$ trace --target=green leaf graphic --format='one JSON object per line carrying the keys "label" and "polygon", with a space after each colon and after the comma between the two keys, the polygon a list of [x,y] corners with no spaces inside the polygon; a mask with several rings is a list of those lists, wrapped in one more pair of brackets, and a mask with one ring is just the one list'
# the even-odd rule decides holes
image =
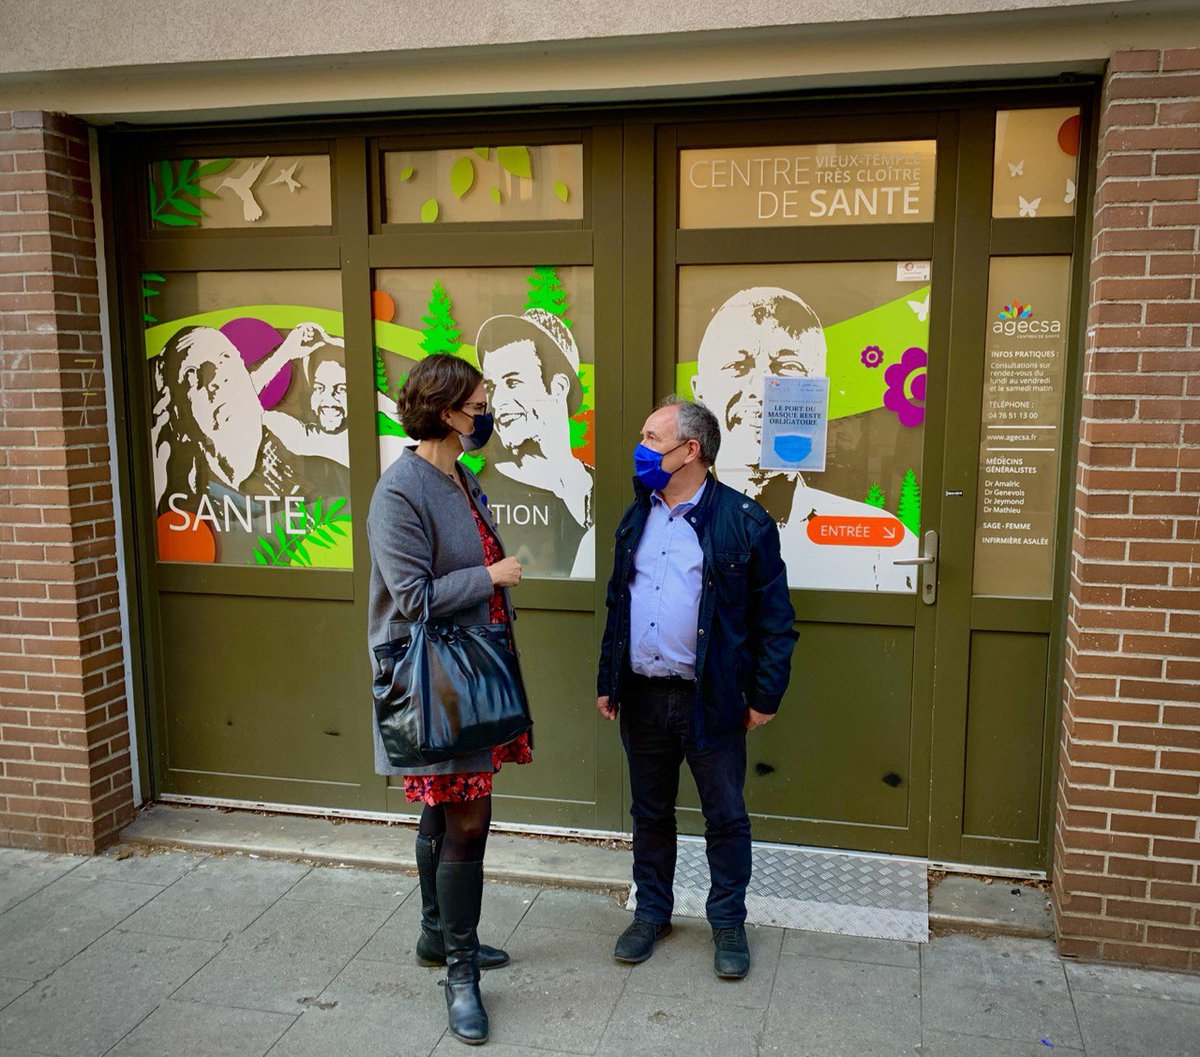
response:
{"label": "green leaf graphic", "polygon": [[502,196],[500,188],[496,187],[491,187],[491,197],[496,204],[501,204],[502,200]]}
{"label": "green leaf graphic", "polygon": [[473,149],[476,154],[484,160],[488,160],[490,157],[491,147],[486,147],[480,148],[478,147]]}
{"label": "green leaf graphic", "polygon": [[464,155],[457,160],[452,167],[450,174],[450,182],[452,191],[457,198],[461,199],[470,191],[474,184],[475,178],[475,169],[470,157]]}
{"label": "green leaf graphic", "polygon": [[501,166],[512,175],[521,178],[532,178],[530,153],[525,146],[502,146],[497,149],[497,158]]}
{"label": "green leaf graphic", "polygon": [[414,176],[414,168],[411,166],[407,166],[402,169],[399,174],[398,177],[400,181],[405,182],[409,181]]}
{"label": "green leaf graphic", "polygon": [[231,166],[234,161],[233,157],[232,158],[218,159],[206,163],[200,166],[197,172],[197,177],[203,177],[218,174]]}
{"label": "green leaf graphic", "polygon": [[553,190],[556,196],[564,203],[568,202],[569,194],[569,190],[566,184],[562,181],[556,181],[553,186]]}
{"label": "green leaf graphic", "polygon": [[423,223],[432,223],[438,220],[440,208],[436,199],[431,198],[422,205],[420,214],[420,218]]}

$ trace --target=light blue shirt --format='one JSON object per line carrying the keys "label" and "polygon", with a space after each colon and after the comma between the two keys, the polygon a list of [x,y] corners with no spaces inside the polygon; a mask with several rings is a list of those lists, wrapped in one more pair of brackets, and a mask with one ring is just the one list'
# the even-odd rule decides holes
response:
{"label": "light blue shirt", "polygon": [[670,510],[657,491],[651,494],[649,515],[634,557],[631,585],[631,612],[630,665],[636,674],[660,678],[671,676],[694,679],[699,610],[703,581],[703,554],[693,525],[688,515],[700,500],[707,483],[707,478],[694,496]]}

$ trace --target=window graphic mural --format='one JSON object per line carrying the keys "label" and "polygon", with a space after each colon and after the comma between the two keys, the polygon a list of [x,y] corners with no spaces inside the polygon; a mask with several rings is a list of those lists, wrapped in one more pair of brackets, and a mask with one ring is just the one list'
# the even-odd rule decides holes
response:
{"label": "window graphic mural", "polygon": [[425,151],[397,151],[384,154],[386,223],[394,224],[555,220],[579,220],[583,215],[583,149],[581,144],[523,146],[517,145]]}
{"label": "window graphic mural", "polygon": [[157,546],[159,560],[271,567],[350,568],[352,564],[345,352],[338,272],[144,273],[143,276]]}
{"label": "window graphic mural", "polygon": [[[717,415],[723,431],[716,469],[719,479],[761,502],[777,521],[792,588],[914,593],[917,581],[912,566],[896,566],[895,560],[917,557],[921,518],[921,475],[928,359],[930,285],[909,275],[928,275],[927,265],[916,269],[893,262],[778,265],[688,266],[680,268],[677,385],[680,396],[702,400]],[[764,468],[762,448],[764,398],[771,379],[829,378],[825,470],[801,472]],[[777,463],[777,451],[764,461]]]}
{"label": "window graphic mural", "polygon": [[269,156],[228,158],[161,160],[148,166],[148,207],[153,228],[178,232],[192,229],[259,228],[326,226],[331,224],[331,182],[329,157],[322,155],[278,157]]}
{"label": "window graphic mural", "polygon": [[1066,217],[1074,215],[1081,123],[1080,110],[1076,108],[1048,108],[997,111],[993,193],[993,216],[1025,218],[1042,217]]}
{"label": "window graphic mural", "polygon": [[596,563],[593,500],[595,436],[592,273],[590,268],[539,266],[530,268],[388,270],[376,273],[374,290],[377,409],[381,472],[413,441],[405,435],[396,412],[396,397],[411,366],[425,356],[443,354],[461,356],[482,369],[496,431],[486,448],[462,458],[478,475],[507,545],[531,576],[593,578]]}

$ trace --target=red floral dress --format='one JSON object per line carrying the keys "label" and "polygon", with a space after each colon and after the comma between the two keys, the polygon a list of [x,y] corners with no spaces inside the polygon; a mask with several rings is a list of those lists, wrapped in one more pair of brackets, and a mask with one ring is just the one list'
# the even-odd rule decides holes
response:
{"label": "red floral dress", "polygon": [[[404,776],[403,782],[406,801],[436,805],[441,803],[470,801],[491,795],[493,776],[503,763],[526,764],[533,762],[528,732],[507,744],[494,748],[492,753],[493,771],[444,774],[421,776]],[[483,546],[485,567],[502,560],[503,556],[499,543],[473,505],[472,510]],[[494,624],[507,624],[502,590],[496,587],[489,600],[489,623]]]}

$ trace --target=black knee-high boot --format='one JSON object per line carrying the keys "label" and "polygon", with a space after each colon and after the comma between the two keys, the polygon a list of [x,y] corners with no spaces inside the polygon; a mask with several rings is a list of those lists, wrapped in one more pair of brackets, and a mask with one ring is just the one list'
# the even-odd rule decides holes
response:
{"label": "black knee-high boot", "polygon": [[[446,961],[445,948],[438,902],[436,879],[443,838],[426,836],[418,833],[416,837],[416,862],[419,876],[421,899],[421,932],[416,944],[415,952],[418,964],[428,967],[445,965]],[[481,970],[493,969],[508,964],[510,957],[506,951],[480,943],[479,952],[479,966]]]}
{"label": "black knee-high boot", "polygon": [[437,890],[448,969],[445,990],[450,1031],[459,1039],[469,1044],[480,1044],[487,1041],[489,1034],[488,1018],[480,993],[479,947],[477,931],[481,908],[483,883],[483,862],[449,862],[441,861],[437,870]]}

